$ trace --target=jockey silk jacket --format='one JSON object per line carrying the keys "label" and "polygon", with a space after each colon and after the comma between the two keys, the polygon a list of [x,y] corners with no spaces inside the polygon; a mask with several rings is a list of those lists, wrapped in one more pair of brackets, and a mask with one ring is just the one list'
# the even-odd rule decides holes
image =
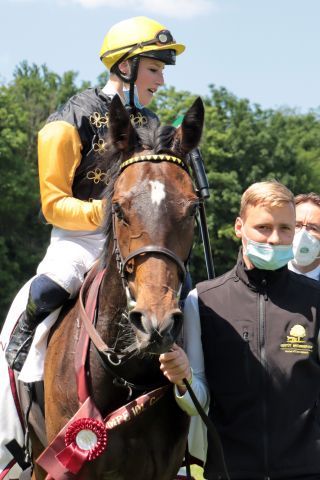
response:
{"label": "jockey silk jacket", "polygon": [[[240,255],[237,265],[230,271],[217,279],[200,283],[197,287],[205,368],[211,399],[209,414],[220,434],[231,479],[266,479],[299,478],[320,473],[320,369],[318,341],[320,324],[320,284],[301,275],[297,275],[284,267],[275,271],[253,269],[247,270]],[[210,437],[205,475],[210,480],[221,478],[210,455]]]}
{"label": "jockey silk jacket", "polygon": [[[47,222],[62,229],[94,231],[101,226],[103,214],[102,201],[102,194],[108,182],[108,170],[102,159],[106,149],[106,137],[109,121],[109,106],[113,95],[107,95],[101,90],[96,88],[87,90],[74,96],[63,106],[49,117],[46,124],[40,131],[38,137],[39,178],[42,207],[42,212]],[[156,115],[144,108],[130,115],[131,122],[136,126],[145,126],[151,118],[158,121]]]}

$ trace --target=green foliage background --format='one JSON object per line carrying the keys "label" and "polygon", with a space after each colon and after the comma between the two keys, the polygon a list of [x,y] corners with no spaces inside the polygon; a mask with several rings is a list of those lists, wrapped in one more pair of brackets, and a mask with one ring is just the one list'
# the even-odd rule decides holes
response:
{"label": "green foliage background", "polygon": [[[293,110],[263,110],[260,106],[238,98],[226,89],[209,85],[209,94],[204,99],[206,111],[205,124],[201,147],[212,194],[206,204],[207,217],[214,258],[216,273],[221,274],[232,266],[236,257],[238,245],[233,232],[233,226],[242,192],[253,182],[274,178],[286,184],[295,194],[310,191],[319,192],[320,170],[320,111],[316,109],[306,114]],[[30,65],[23,61],[15,70],[12,83],[0,85],[0,173],[1,177],[0,234],[0,326],[4,319],[13,297],[25,281],[34,275],[37,265],[43,256],[49,241],[50,226],[42,225],[38,218],[40,205],[38,184],[36,143],[37,133],[51,113],[71,96],[89,86],[88,82],[78,83],[76,72],[70,71],[60,76],[51,71],[45,66]],[[170,124],[190,106],[195,96],[186,91],[177,91],[172,87],[159,91],[151,107],[159,116],[162,122]],[[201,243],[198,234],[192,256],[191,269],[194,282],[207,278]],[[103,73],[97,80],[97,85],[103,85],[108,77]]]}

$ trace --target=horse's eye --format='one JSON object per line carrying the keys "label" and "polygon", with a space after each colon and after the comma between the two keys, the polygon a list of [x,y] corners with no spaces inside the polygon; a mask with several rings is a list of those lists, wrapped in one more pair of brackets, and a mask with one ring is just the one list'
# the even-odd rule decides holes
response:
{"label": "horse's eye", "polygon": [[125,217],[124,216],[121,206],[117,203],[114,203],[113,205],[113,209],[117,217],[121,220]]}
{"label": "horse's eye", "polygon": [[194,217],[196,214],[198,210],[199,206],[199,205],[197,202],[193,204],[189,207],[189,216]]}

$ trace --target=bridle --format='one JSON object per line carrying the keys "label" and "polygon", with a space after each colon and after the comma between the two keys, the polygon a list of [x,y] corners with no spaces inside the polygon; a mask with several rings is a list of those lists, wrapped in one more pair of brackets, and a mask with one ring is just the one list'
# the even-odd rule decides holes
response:
{"label": "bridle", "polygon": [[[160,254],[164,255],[174,262],[178,266],[180,275],[181,286],[186,276],[186,264],[188,260],[184,261],[179,258],[173,251],[163,246],[157,245],[146,245],[131,252],[125,257],[122,255],[116,233],[116,213],[114,207],[112,207],[113,238],[114,240],[114,251],[116,258],[118,270],[121,276],[123,284],[127,294],[129,310],[131,309],[135,302],[130,293],[128,285],[128,266],[129,262],[139,256],[149,254]],[[142,155],[130,158],[120,165],[120,174],[130,165],[141,162],[162,162],[164,161],[174,163],[186,171],[190,175],[188,167],[180,158],[166,154],[151,154],[149,155]]]}
{"label": "bridle", "polygon": [[[88,316],[85,306],[85,302],[86,292],[91,283],[95,283],[95,287],[91,292],[92,298],[96,301],[101,283],[105,270],[97,272],[97,265],[89,274],[81,288],[79,298],[80,317],[90,338],[98,353],[103,367],[113,375],[118,386],[123,386],[129,390],[129,396],[131,396],[133,390],[146,390],[160,385],[137,385],[129,382],[117,374],[116,369],[126,359],[131,358],[131,352],[125,353],[116,352],[114,348],[110,348],[101,338],[94,325]],[[178,266],[180,275],[181,286],[177,296],[180,296],[181,288],[186,275],[186,265],[188,261],[190,253],[185,261],[181,260],[172,250],[160,245],[146,245],[131,252],[124,258],[121,253],[118,242],[115,225],[116,221],[116,213],[114,208],[112,208],[112,221],[113,229],[114,249],[117,265],[127,297],[127,313],[134,307],[136,302],[131,295],[128,283],[128,263],[135,258],[141,255],[154,254],[161,254],[166,256]],[[180,158],[165,154],[159,154],[157,155],[144,155],[131,158],[120,165],[120,174],[130,165],[134,163],[150,161],[155,162],[161,162],[165,161],[177,164],[182,168],[190,175],[188,168]]]}

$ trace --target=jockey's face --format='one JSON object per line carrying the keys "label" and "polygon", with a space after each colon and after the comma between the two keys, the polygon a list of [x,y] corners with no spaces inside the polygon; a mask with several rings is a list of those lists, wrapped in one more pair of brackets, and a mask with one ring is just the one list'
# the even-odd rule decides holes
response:
{"label": "jockey's face", "polygon": [[138,74],[136,82],[136,86],[138,91],[139,100],[142,105],[146,106],[152,101],[154,93],[164,84],[164,77],[163,73],[165,65],[163,62],[151,58],[147,58],[141,57],[139,65]]}

